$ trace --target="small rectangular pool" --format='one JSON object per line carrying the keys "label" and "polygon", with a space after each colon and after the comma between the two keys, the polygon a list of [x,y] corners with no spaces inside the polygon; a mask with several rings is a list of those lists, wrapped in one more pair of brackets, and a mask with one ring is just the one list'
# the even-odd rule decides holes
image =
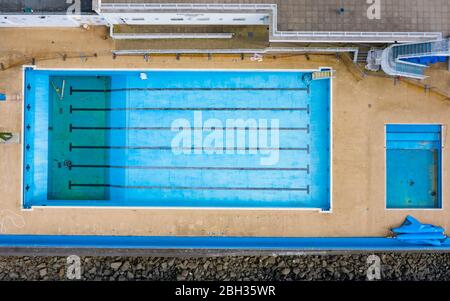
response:
{"label": "small rectangular pool", "polygon": [[387,194],[386,205],[388,209],[437,209],[441,208],[441,202],[442,190],[441,186],[442,136],[442,125],[414,124],[387,124],[386,129],[386,186]]}
{"label": "small rectangular pool", "polygon": [[330,79],[312,80],[311,71],[258,71],[116,70],[41,70],[25,68],[24,142],[23,161],[23,206],[28,209],[34,206],[161,207],[287,208],[330,209]]}

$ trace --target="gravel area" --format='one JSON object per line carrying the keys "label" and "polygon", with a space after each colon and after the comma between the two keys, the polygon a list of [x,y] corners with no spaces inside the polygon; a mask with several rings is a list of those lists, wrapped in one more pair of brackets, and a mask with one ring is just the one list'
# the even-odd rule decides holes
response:
{"label": "gravel area", "polygon": [[[362,255],[315,255],[293,256],[266,256],[262,257],[254,256],[242,257],[238,256],[218,257],[184,258],[138,257],[81,257],[81,280],[235,280],[366,280],[366,272],[369,265],[366,260],[370,254]],[[450,253],[430,254],[422,254],[389,253],[376,255],[381,259],[381,280],[450,280]],[[0,280],[66,280],[67,257],[0,257]]]}

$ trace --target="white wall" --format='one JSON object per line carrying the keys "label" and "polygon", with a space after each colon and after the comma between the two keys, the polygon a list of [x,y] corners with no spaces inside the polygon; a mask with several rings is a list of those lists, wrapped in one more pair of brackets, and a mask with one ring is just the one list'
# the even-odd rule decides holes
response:
{"label": "white wall", "polygon": [[149,25],[174,25],[178,24],[183,25],[205,25],[209,24],[220,25],[269,25],[269,14],[238,14],[224,13],[220,14],[214,13],[104,13],[101,15],[68,15],[64,14],[58,15],[29,15],[25,14],[9,15],[0,15],[0,27],[76,27],[84,24],[97,25],[118,24]]}
{"label": "white wall", "polygon": [[0,27],[77,27],[83,24],[96,25],[105,25],[107,24],[106,20],[102,17],[97,15],[68,15],[64,14],[58,15],[31,15],[23,14],[11,15],[0,15]]}
{"label": "white wall", "polygon": [[135,25],[141,24],[144,25],[148,24],[157,25],[205,25],[209,24],[220,25],[269,25],[269,14],[247,14],[225,13],[146,13],[101,13],[111,24],[123,24],[123,23]]}

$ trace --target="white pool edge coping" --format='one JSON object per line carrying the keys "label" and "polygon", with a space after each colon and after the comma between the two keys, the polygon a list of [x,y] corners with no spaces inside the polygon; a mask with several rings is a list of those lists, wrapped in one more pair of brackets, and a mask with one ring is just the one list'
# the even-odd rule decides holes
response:
{"label": "white pool edge coping", "polygon": [[320,213],[331,214],[333,209],[332,194],[333,181],[332,172],[332,149],[333,144],[332,127],[332,78],[329,78],[330,82],[330,98],[329,102],[330,112],[329,126],[330,130],[329,139],[329,167],[330,171],[329,184],[329,210],[325,210],[321,208],[304,208],[288,207],[284,208],[276,207],[179,207],[157,206],[33,206],[29,209],[23,207],[24,190],[23,192],[24,176],[23,170],[24,166],[24,149],[23,145],[24,141],[25,95],[25,72],[28,67],[34,70],[67,71],[137,71],[189,71],[240,72],[310,72],[319,71],[322,69],[328,69],[333,70],[333,67],[319,67],[316,69],[206,69],[184,68],[93,68],[41,68],[34,65],[22,65],[22,93],[23,99],[22,103],[21,134],[22,138],[21,155],[21,178],[20,210],[26,212],[33,211],[33,209],[96,209],[147,210],[213,210],[266,211],[317,211]]}

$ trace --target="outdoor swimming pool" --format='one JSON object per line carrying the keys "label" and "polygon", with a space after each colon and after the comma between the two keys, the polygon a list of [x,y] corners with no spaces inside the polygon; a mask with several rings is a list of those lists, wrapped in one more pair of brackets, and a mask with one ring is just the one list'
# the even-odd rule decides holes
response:
{"label": "outdoor swimming pool", "polygon": [[23,194],[23,207],[28,208],[36,206],[214,207],[231,208],[304,208],[330,210],[330,79],[311,80],[311,71],[248,71],[129,70],[41,70],[25,68]]}

